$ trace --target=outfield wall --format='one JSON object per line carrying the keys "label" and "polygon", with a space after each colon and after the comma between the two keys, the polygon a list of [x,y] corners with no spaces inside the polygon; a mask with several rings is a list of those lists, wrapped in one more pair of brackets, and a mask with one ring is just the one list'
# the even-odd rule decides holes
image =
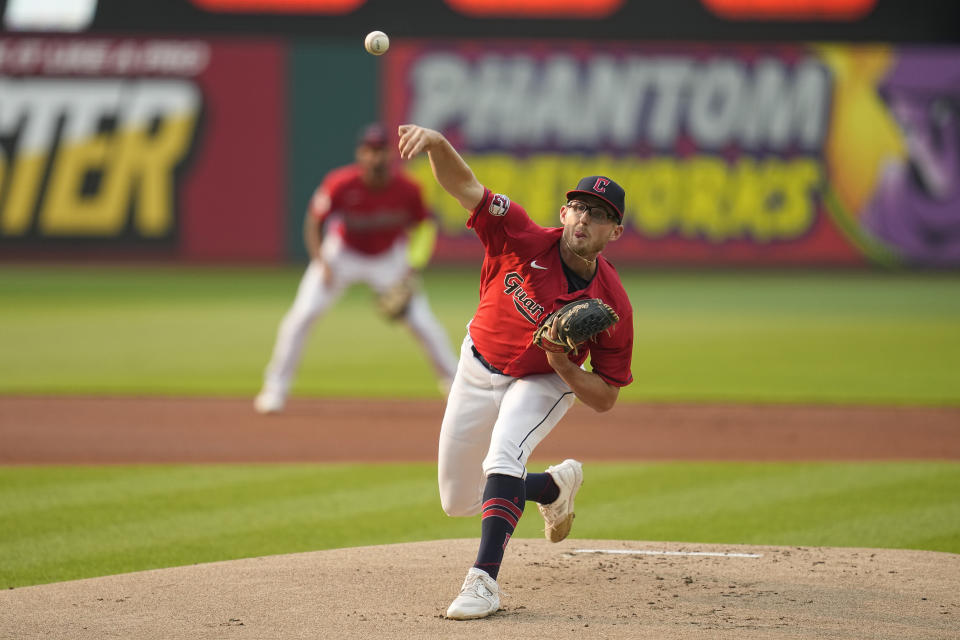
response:
{"label": "outfield wall", "polygon": [[[350,160],[355,131],[377,117],[392,126],[410,121],[444,130],[485,184],[521,203],[541,225],[555,224],[563,192],[584,175],[606,172],[627,187],[626,233],[606,251],[618,264],[877,265],[960,267],[960,47],[789,43],[648,43],[529,39],[471,40],[395,39],[389,54],[375,59],[355,39],[268,37],[28,37],[0,36],[0,257],[145,258],[166,260],[279,262],[304,259],[300,223],[312,189],[327,170]],[[441,226],[434,262],[479,260],[480,245],[464,227],[464,213],[435,183],[423,158],[410,163]]]}

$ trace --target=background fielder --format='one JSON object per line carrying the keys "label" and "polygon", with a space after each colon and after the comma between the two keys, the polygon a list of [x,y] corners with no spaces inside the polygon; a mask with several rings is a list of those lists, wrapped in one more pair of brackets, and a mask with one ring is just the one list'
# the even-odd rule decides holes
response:
{"label": "background fielder", "polygon": [[456,359],[452,352],[446,331],[433,315],[424,292],[410,283],[412,270],[408,257],[407,231],[428,218],[419,186],[391,163],[389,137],[381,126],[375,124],[367,127],[358,138],[354,164],[330,171],[314,194],[305,219],[304,238],[311,261],[300,283],[294,303],[280,324],[272,356],[265,372],[263,388],[253,403],[259,413],[275,413],[283,409],[312,324],[339,298],[347,287],[358,282],[365,283],[384,299],[402,288],[408,296],[390,311],[404,321],[419,340],[433,365],[441,388],[446,392],[456,371]]}
{"label": "background fielder", "polygon": [[[572,525],[574,498],[583,480],[581,464],[571,458],[541,474],[526,472],[526,464],[535,447],[547,436],[577,398],[599,412],[613,407],[621,387],[631,383],[632,308],[614,267],[599,255],[608,242],[621,236],[625,192],[605,175],[585,178],[567,194],[567,203],[560,210],[561,228],[543,228],[533,222],[521,206],[481,185],[459,154],[439,132],[406,124],[399,128],[401,157],[409,158],[426,151],[437,182],[471,213],[466,226],[474,229],[485,248],[479,305],[463,342],[457,373],[448,398],[439,440],[438,481],[443,509],[450,516],[482,515],[480,545],[474,566],[469,570],[459,593],[447,610],[447,617],[458,619],[481,618],[496,612],[500,603],[497,578],[505,548],[529,499],[539,503],[547,538],[556,543],[566,537]],[[531,343],[534,332],[551,312],[572,301],[597,297],[611,306],[621,321],[571,353],[545,351]],[[589,352],[593,371],[581,368]]]}

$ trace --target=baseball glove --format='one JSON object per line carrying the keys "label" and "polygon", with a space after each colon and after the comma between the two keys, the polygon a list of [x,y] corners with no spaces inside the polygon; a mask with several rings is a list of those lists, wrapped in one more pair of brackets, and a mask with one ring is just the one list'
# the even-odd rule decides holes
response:
{"label": "baseball glove", "polygon": [[415,275],[410,274],[399,281],[387,290],[377,296],[377,305],[381,313],[390,321],[396,321],[401,319],[405,316],[411,300],[417,288],[417,280]]}
{"label": "baseball glove", "polygon": [[[558,353],[576,352],[579,346],[603,331],[607,331],[619,321],[619,317],[611,307],[598,298],[573,301],[548,315],[534,333],[533,342],[546,351]],[[549,338],[549,330],[558,317],[557,340]]]}

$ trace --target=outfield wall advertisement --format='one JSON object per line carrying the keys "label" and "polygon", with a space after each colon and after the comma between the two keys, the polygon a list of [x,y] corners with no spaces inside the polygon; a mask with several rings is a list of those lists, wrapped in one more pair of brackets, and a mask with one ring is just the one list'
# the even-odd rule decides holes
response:
{"label": "outfield wall advertisement", "polygon": [[0,253],[96,257],[122,255],[199,260],[281,258],[282,213],[285,207],[285,48],[278,42],[185,39],[95,38],[1,38],[0,51]]}
{"label": "outfield wall advertisement", "polygon": [[[601,46],[571,43],[549,47],[537,42],[410,42],[397,45],[385,60],[384,85],[389,123],[413,122],[445,132],[487,186],[522,204],[541,225],[556,225],[563,194],[582,176],[604,172],[623,184],[627,194],[624,236],[606,250],[617,262],[763,264],[823,264],[904,263],[940,266],[960,264],[960,51],[819,45],[764,46],[754,45]],[[428,188],[429,200],[444,224],[437,257],[464,256],[472,246],[458,205],[434,186],[427,161],[420,159],[409,166]]]}
{"label": "outfield wall advertisement", "polygon": [[[408,121],[439,129],[453,141],[486,185],[522,204],[541,225],[556,225],[564,192],[585,175],[605,172],[623,184],[627,192],[626,233],[606,250],[618,264],[865,265],[960,266],[960,48],[793,44],[645,44],[531,40],[395,40],[387,56],[368,56],[358,42],[242,38],[0,37],[0,257],[135,257],[198,261],[300,261],[304,256],[300,231],[308,197],[327,171],[352,159],[354,133],[378,113],[391,128]],[[479,260],[481,247],[464,225],[466,214],[436,184],[424,157],[409,162],[442,226],[434,262]]]}

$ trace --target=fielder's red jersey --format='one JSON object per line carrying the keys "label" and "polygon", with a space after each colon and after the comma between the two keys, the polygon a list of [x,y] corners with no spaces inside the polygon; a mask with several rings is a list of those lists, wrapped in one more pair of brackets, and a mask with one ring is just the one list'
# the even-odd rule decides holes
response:
{"label": "fielder's red jersey", "polygon": [[570,293],[560,254],[561,228],[544,228],[533,222],[522,207],[500,194],[493,194],[486,188],[484,197],[467,221],[467,227],[474,229],[486,249],[481,274],[479,306],[469,326],[469,333],[477,349],[488,362],[508,375],[516,377],[553,372],[544,351],[530,342],[534,331],[551,312],[574,300],[598,297],[615,310],[620,319],[608,334],[602,333],[581,347],[578,354],[569,357],[580,366],[590,354],[593,371],[610,384],[621,387],[632,382],[631,367],[633,335],[632,308],[616,270],[604,257],[598,257],[596,273],[586,288]]}
{"label": "fielder's red jersey", "polygon": [[[378,254],[388,249],[405,233],[406,229],[427,218],[420,187],[398,169],[392,169],[388,183],[382,188],[372,189],[363,182],[360,168],[356,165],[349,165],[330,172],[315,192],[311,204],[311,213],[322,221],[329,219],[338,223],[328,226],[328,232],[337,233],[342,236],[346,245],[352,249],[365,254]],[[329,197],[329,207],[324,205]]]}

